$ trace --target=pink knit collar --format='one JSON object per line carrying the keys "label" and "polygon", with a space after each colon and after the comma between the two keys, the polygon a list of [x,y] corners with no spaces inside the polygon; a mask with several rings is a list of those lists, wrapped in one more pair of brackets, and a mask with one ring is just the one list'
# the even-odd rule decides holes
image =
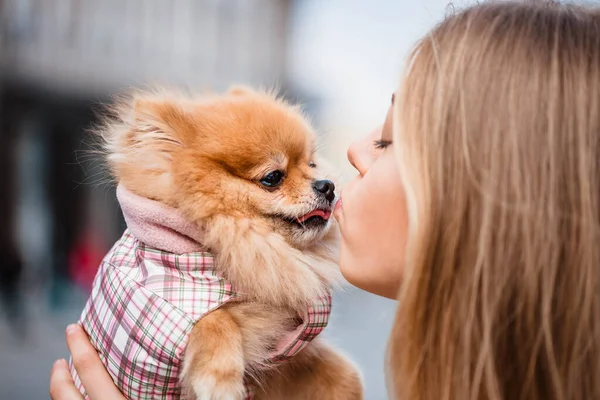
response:
{"label": "pink knit collar", "polygon": [[169,207],[159,202],[138,196],[127,189],[120,183],[117,187],[117,197],[129,230],[139,240],[150,247],[177,254],[206,251],[202,245],[203,233],[199,227],[181,215],[178,210]]}

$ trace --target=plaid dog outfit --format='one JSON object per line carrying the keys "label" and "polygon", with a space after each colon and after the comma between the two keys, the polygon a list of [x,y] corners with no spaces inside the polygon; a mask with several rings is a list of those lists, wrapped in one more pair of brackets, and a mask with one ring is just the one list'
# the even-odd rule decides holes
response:
{"label": "plaid dog outfit", "polygon": [[[118,191],[119,199],[128,223],[128,228],[104,259],[95,278],[91,295],[82,313],[80,322],[115,383],[126,397],[132,399],[182,399],[179,376],[182,366],[182,358],[191,330],[199,319],[228,302],[237,300],[241,297],[227,281],[216,273],[212,255],[195,244],[194,251],[176,253],[151,246],[131,231],[138,231],[152,243],[153,238],[140,230],[141,223],[127,214],[143,206],[146,223],[150,214],[147,208],[159,206],[149,200],[139,198],[119,186]],[[270,357],[270,362],[284,362],[298,353],[326,327],[331,310],[331,295],[316,300],[303,316],[301,324],[278,344],[276,352]],[[76,371],[71,367],[76,386],[87,397]],[[247,385],[245,399],[253,399],[252,390]],[[162,208],[158,214],[164,220],[164,212],[174,212]],[[127,204],[135,199],[136,207]],[[167,221],[166,226],[173,225],[173,221]],[[169,227],[169,235],[174,233]]]}

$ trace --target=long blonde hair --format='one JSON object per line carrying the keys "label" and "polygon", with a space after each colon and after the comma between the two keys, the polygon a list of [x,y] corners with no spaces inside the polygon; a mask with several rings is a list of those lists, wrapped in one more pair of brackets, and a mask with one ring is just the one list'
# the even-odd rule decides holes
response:
{"label": "long blonde hair", "polygon": [[481,399],[600,399],[600,20],[598,11],[577,6],[542,2],[487,2],[450,16],[419,42],[411,56],[408,70],[397,94],[394,112],[394,139],[409,207],[410,231],[404,282],[399,295],[399,306],[389,346],[389,380],[393,397],[406,400]]}

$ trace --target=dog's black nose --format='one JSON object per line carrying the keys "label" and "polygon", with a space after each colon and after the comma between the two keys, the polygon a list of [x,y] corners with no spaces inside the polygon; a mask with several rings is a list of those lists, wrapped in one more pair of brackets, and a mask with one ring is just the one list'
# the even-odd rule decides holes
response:
{"label": "dog's black nose", "polygon": [[327,201],[332,202],[335,197],[335,186],[333,182],[329,180],[316,180],[313,185],[314,190],[319,194],[324,195]]}

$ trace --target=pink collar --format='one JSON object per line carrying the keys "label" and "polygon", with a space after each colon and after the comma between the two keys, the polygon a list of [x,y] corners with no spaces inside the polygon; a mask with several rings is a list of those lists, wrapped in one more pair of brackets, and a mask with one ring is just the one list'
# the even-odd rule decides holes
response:
{"label": "pink collar", "polygon": [[127,189],[120,183],[117,187],[117,196],[128,228],[138,240],[151,247],[176,254],[205,251],[202,245],[203,233],[199,227],[182,216],[178,210],[169,207],[159,202],[138,196]]}

